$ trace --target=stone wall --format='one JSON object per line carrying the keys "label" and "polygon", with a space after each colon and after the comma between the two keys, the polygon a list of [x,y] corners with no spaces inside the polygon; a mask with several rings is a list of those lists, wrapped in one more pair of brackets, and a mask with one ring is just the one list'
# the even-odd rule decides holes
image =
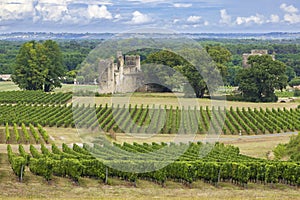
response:
{"label": "stone wall", "polygon": [[117,52],[117,63],[113,63],[113,60],[101,60],[99,65],[105,69],[104,73],[100,78],[100,87],[101,93],[124,93],[133,92],[142,86],[142,76],[140,62],[140,56],[135,56],[125,55],[125,59],[121,52]]}
{"label": "stone wall", "polygon": [[262,50],[254,49],[256,50],[251,50],[251,53],[249,54],[243,54],[243,57],[242,64],[244,68],[249,67],[251,66],[246,62],[248,62],[248,58],[251,56],[260,55],[258,56],[264,55],[270,55],[273,59],[274,61],[275,59],[275,54],[269,54],[268,51],[269,50]]}

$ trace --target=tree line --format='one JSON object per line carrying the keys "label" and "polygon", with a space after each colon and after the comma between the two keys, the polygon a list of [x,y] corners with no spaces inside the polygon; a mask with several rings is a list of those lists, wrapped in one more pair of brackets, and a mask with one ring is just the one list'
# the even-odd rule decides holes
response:
{"label": "tree line", "polygon": [[[204,49],[214,62],[219,74],[223,77],[223,81],[224,85],[239,86],[243,100],[254,101],[276,101],[277,99],[274,93],[275,89],[284,89],[287,85],[288,80],[295,84],[295,78],[298,72],[297,55],[300,51],[299,46],[292,44],[271,44],[268,46],[265,44],[249,44],[245,45],[239,44],[222,44],[206,42]],[[73,83],[74,79],[82,61],[92,48],[96,47],[97,41],[85,42],[70,41],[68,42],[60,43],[50,40],[37,42],[33,41],[24,43],[20,48],[14,63],[12,79],[21,89],[32,90],[43,90],[46,92],[52,91],[55,87],[61,87],[62,82],[68,82]],[[150,80],[157,79],[170,89],[180,90],[186,86],[186,84],[177,84],[185,82],[180,75],[184,76],[190,84],[191,88],[185,89],[186,95],[195,94],[196,97],[201,98],[210,93],[215,86],[222,84],[220,81],[208,82],[212,79],[206,80],[205,74],[210,77],[216,76],[216,71],[207,64],[199,66],[192,66],[197,60],[187,61],[182,57],[166,50],[145,50],[138,50],[141,55],[143,64],[157,64],[151,66],[151,68],[144,69],[147,73],[145,80]],[[251,56],[247,64],[252,66],[244,70],[241,66],[241,54],[255,47],[260,48],[266,47],[269,52],[277,51],[284,54],[279,54],[274,62],[269,55],[261,56]],[[187,57],[195,52],[188,49],[183,49],[181,53]],[[162,72],[160,65],[168,66],[173,69]],[[192,56],[201,58],[206,54],[200,51],[198,55]],[[209,83],[214,86],[209,88]]]}

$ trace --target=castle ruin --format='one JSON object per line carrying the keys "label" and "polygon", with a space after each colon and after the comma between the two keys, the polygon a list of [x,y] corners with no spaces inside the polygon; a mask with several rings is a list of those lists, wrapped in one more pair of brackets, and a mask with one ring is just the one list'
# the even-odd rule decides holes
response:
{"label": "castle ruin", "polygon": [[102,60],[99,62],[99,66],[101,69],[105,69],[100,78],[100,93],[125,93],[132,92],[136,91],[139,87],[143,85],[142,82],[143,82],[141,68],[140,59],[140,55],[127,55],[125,56],[118,50],[117,55],[116,63],[114,58]]}
{"label": "castle ruin", "polygon": [[273,59],[274,61],[275,59],[275,55],[273,54],[269,54],[268,51],[269,50],[251,50],[251,53],[249,54],[243,54],[243,59],[242,64],[244,68],[249,67],[251,66],[248,63],[248,58],[251,56],[259,55],[260,56],[265,55],[270,55]]}

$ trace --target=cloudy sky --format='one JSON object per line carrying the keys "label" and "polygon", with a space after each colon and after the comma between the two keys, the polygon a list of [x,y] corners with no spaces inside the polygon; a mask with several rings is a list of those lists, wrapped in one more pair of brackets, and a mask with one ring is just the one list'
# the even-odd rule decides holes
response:
{"label": "cloudy sky", "polygon": [[293,32],[300,32],[300,0],[189,0],[185,1],[181,0],[75,0],[1,0],[0,5],[0,32],[14,32],[25,31],[50,32],[122,32],[138,28],[158,27],[181,32],[270,32],[276,31]]}

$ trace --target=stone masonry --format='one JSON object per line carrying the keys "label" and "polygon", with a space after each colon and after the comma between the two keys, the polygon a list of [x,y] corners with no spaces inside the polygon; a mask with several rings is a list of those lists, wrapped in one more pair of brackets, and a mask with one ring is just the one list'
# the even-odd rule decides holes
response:
{"label": "stone masonry", "polygon": [[257,55],[262,56],[260,55],[270,55],[273,59],[274,61],[275,59],[275,54],[273,53],[274,54],[269,54],[268,51],[269,50],[251,50],[251,53],[249,54],[243,54],[243,61],[242,63],[244,68],[251,66],[246,62],[248,62],[248,58],[251,56]]}
{"label": "stone masonry", "polygon": [[102,60],[99,62],[99,66],[101,69],[105,69],[100,78],[100,93],[127,93],[136,91],[139,87],[143,85],[142,82],[142,76],[140,60],[140,55],[128,55],[124,56],[121,52],[117,52],[116,63],[114,58]]}

